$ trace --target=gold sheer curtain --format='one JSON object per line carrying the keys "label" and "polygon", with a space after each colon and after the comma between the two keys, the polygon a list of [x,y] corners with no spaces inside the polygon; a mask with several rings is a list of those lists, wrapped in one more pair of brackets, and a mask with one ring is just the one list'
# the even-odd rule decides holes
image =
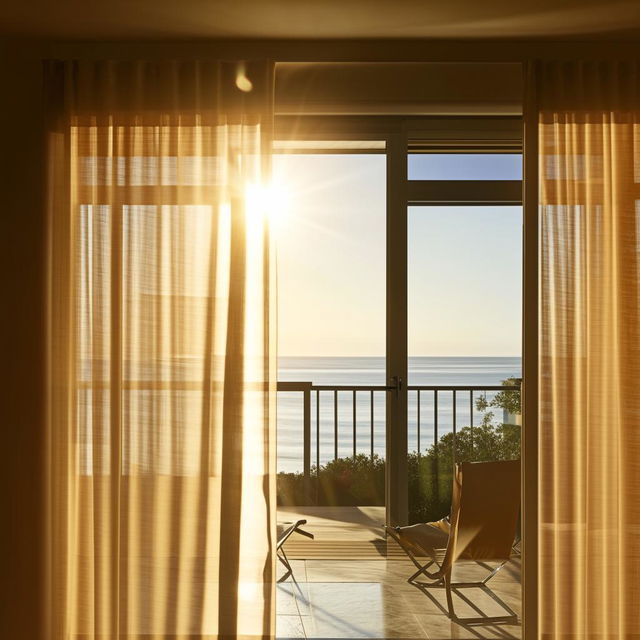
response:
{"label": "gold sheer curtain", "polygon": [[640,66],[635,63],[553,63],[538,65],[539,128],[541,200],[541,295],[539,549],[540,632],[545,638],[638,638],[640,629],[640,321]]}
{"label": "gold sheer curtain", "polygon": [[275,386],[271,242],[267,219],[256,194],[268,178],[271,124],[272,67],[265,63],[179,62],[107,62],[50,62],[46,68],[49,122],[49,328],[50,626],[52,638],[260,638],[274,635]]}

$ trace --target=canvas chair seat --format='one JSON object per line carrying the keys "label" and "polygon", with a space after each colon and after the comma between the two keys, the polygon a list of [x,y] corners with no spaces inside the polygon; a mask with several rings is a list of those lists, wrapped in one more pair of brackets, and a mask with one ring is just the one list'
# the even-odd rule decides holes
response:
{"label": "canvas chair seat", "polygon": [[450,523],[446,517],[438,521],[426,523],[420,523],[404,527],[395,528],[398,536],[403,542],[404,546],[410,548],[414,555],[420,557],[434,557],[444,554],[448,543],[450,530]]}

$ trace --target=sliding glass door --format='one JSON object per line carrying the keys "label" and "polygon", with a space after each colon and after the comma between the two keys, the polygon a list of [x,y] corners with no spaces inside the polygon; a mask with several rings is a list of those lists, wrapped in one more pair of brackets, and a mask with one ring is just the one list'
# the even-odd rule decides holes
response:
{"label": "sliding glass door", "polygon": [[274,183],[284,195],[278,227],[278,348],[279,352],[278,391],[278,518],[283,524],[305,518],[323,544],[296,536],[288,545],[290,556],[323,558],[348,553],[375,555],[383,540],[381,525],[385,522],[385,342],[386,164],[384,144],[375,141],[297,140],[293,143],[278,142],[274,159]]}
{"label": "sliding glass door", "polygon": [[517,119],[463,119],[405,120],[389,145],[387,313],[388,385],[403,381],[389,401],[387,443],[389,472],[387,509],[389,522],[401,524],[438,520],[450,512],[453,461],[519,458],[520,424],[522,269],[521,122]]}
{"label": "sliding glass door", "polygon": [[[283,125],[275,156],[276,180],[288,184],[289,200],[280,224],[280,392],[279,471],[302,475],[299,483],[281,476],[281,501],[327,502],[317,474],[329,463],[366,454],[385,462],[384,498],[375,497],[376,504],[385,504],[384,523],[399,524],[428,520],[448,511],[453,459],[482,458],[480,444],[470,454],[452,449],[460,438],[472,441],[481,425],[514,425],[509,434],[496,436],[509,456],[519,440],[519,402],[521,370],[522,243],[521,122],[518,118],[323,118]],[[342,361],[319,360],[328,357],[351,358],[352,370]],[[294,390],[293,383],[302,381],[312,386]],[[343,501],[334,491],[332,500]]]}
{"label": "sliding glass door", "polygon": [[[278,520],[285,523],[304,518],[316,539],[290,538],[286,551],[293,562],[291,572],[306,576],[309,602],[333,593],[331,607],[322,606],[325,638],[335,635],[337,621],[351,621],[352,612],[344,607],[343,581],[349,584],[345,592],[379,588],[380,582],[396,580],[394,563],[374,564],[376,583],[360,584],[354,560],[393,560],[403,553],[381,525],[403,525],[441,520],[451,509],[454,462],[517,459],[520,455],[521,423],[522,229],[521,120],[514,119],[323,118],[290,125],[291,138],[279,138],[275,160],[276,178],[289,192],[279,243],[279,314],[280,346],[278,445]],[[518,547],[496,593],[517,610],[520,586]],[[293,610],[290,592],[283,588],[281,615]],[[361,624],[383,627],[372,613]],[[478,602],[490,612],[492,603]]]}

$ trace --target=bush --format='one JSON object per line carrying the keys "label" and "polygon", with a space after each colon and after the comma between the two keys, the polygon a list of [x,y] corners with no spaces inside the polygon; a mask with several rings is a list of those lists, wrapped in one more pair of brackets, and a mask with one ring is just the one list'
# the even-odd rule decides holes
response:
{"label": "bush", "polygon": [[372,458],[360,453],[354,457],[340,458],[320,466],[319,483],[316,465],[311,468],[311,497],[305,497],[304,477],[302,473],[278,473],[278,486],[278,505],[299,505],[315,503],[316,485],[318,492],[318,505],[327,506],[384,505],[385,483],[384,460],[377,455]]}
{"label": "bush", "polygon": [[[432,445],[424,455],[418,455],[415,451],[408,455],[408,464],[409,521],[413,523],[438,520],[448,514],[450,509],[453,474],[453,433],[447,433],[439,440],[438,445]],[[473,428],[465,427],[457,432],[455,442],[455,458],[457,462],[474,461],[478,462],[516,459],[520,458],[520,426],[505,424],[494,425],[491,422],[492,414],[485,414],[482,424]]]}

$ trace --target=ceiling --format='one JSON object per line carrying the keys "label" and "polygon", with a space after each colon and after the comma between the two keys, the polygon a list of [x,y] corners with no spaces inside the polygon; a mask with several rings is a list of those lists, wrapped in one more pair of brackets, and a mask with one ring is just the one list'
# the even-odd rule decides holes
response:
{"label": "ceiling", "polygon": [[59,39],[138,39],[249,38],[254,39],[368,38],[519,39],[585,39],[600,38],[633,40],[640,37],[640,0],[299,0],[4,0],[0,7],[0,33],[11,36],[45,37]]}

